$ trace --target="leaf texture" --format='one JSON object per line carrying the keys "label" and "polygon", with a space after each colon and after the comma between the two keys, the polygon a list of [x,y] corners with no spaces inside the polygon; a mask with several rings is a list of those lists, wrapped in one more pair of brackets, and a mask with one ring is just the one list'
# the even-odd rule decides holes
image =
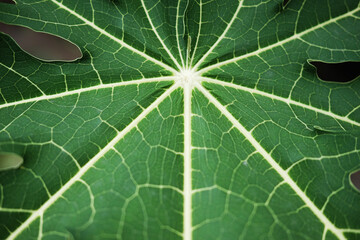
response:
{"label": "leaf texture", "polygon": [[25,26],[37,31],[53,34],[69,40],[81,48],[83,58],[71,63],[43,62],[24,53],[8,35],[0,34],[0,152],[11,152],[21,155],[24,161],[20,168],[0,172],[0,239],[300,239],[360,239],[360,193],[350,184],[350,174],[360,169],[360,85],[359,78],[347,83],[321,81],[310,61],[329,62],[360,61],[360,6],[357,0],[291,0],[284,6],[283,1],[245,0],[155,0],[106,1],[102,0],[52,0],[40,1],[18,0],[15,5],[0,3],[0,22]]}

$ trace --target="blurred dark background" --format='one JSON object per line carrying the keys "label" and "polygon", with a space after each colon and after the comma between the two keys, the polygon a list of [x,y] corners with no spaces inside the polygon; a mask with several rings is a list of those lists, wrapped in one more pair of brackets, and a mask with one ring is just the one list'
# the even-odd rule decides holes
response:
{"label": "blurred dark background", "polygon": [[[24,51],[37,58],[46,61],[74,61],[81,58],[82,54],[78,47],[65,39],[49,34],[32,31],[32,30],[24,27],[5,24],[0,22],[0,31],[11,36]],[[314,61],[310,63],[317,68],[317,73],[320,78],[325,81],[344,82],[348,82],[356,78],[360,75],[360,62],[354,62],[332,63],[332,64]],[[350,175],[350,179],[356,188],[360,190],[360,170]],[[0,2],[3,2],[11,4],[16,4],[11,0],[0,0]],[[288,1],[289,0],[284,0],[284,6]]]}

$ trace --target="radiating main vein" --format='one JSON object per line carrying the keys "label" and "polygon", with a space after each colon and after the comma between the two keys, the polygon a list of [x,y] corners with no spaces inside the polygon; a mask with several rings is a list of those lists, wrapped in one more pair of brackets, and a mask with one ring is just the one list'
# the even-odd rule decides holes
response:
{"label": "radiating main vein", "polygon": [[122,82],[107,84],[97,85],[90,87],[83,88],[66,92],[49,95],[41,96],[33,98],[7,103],[0,105],[0,109],[12,106],[28,103],[46,100],[49,100],[59,98],[90,91],[104,89],[117,87],[122,86],[139,84],[146,83],[165,81],[173,81],[174,77],[170,76],[169,77],[149,78]]}
{"label": "radiating main vein", "polygon": [[298,39],[307,34],[313,31],[323,27],[329,24],[334,23],[342,19],[347,17],[352,16],[358,11],[360,10],[360,9],[359,5],[358,7],[351,11],[337,17],[331,19],[315,26],[297,34],[295,34],[290,37],[263,48],[261,48],[257,50],[238,57],[237,57],[217,63],[204,68],[198,71],[199,74],[202,74],[206,72],[220,67],[225,65],[230,64],[249,57],[253,56],[258,55],[263,52],[265,52],[271,49],[285,44],[293,40]]}
{"label": "radiating main vein", "polygon": [[186,82],[188,83],[184,83],[184,175],[183,177],[184,181],[184,185],[183,189],[184,193],[183,228],[183,234],[184,240],[192,240],[192,175],[191,152],[191,103],[192,87],[190,82]]}
{"label": "radiating main vein", "polygon": [[203,56],[196,64],[193,68],[195,72],[197,69],[207,57],[208,55],[212,53],[212,52],[217,46],[224,38],[231,27],[233,23],[237,17],[238,14],[242,6],[243,2],[243,0],[239,0],[239,4],[232,18],[225,29],[221,36],[218,39],[211,47]]}
{"label": "radiating main vein", "polygon": [[324,225],[326,230],[327,228],[336,235],[339,239],[344,240],[346,239],[344,235],[342,230],[337,228],[323,213],[320,209],[318,209],[314,203],[308,197],[298,186],[285,170],[283,170],[280,166],[272,157],[259,143],[251,134],[249,131],[247,131],[229,111],[213,96],[203,87],[197,82],[197,87],[209,100],[240,132],[264,158],[271,166],[284,180],[303,201],[306,205],[313,213]]}
{"label": "radiating main vein", "polygon": [[72,185],[78,181],[80,181],[82,176],[100,159],[121,139],[135,127],[137,126],[139,122],[143,119],[163,101],[167,97],[179,86],[178,82],[166,91],[159,97],[125,128],[120,132],[97,154],[91,159],[64,185],[53,195],[37,210],[32,213],[28,219],[24,222],[13,232],[12,232],[8,238],[8,240],[14,239],[34,221],[39,217],[41,217],[47,209],[59,199]]}
{"label": "radiating main vein", "polygon": [[62,9],[68,12],[82,21],[86,24],[102,34],[108,37],[126,48],[132,51],[148,60],[153,62],[157,64],[174,73],[176,73],[176,70],[170,66],[146,54],[129,45],[123,41],[112,35],[96,25],[92,22],[83,17],[74,11],[67,7],[61,3],[56,1],[57,0],[51,0],[51,1]]}
{"label": "radiating main vein", "polygon": [[202,12],[203,14],[202,9],[203,5],[202,0],[199,0],[199,27],[197,36],[195,45],[193,51],[190,62],[190,68],[192,65],[193,61],[195,57],[195,55],[197,48],[201,33],[202,21]]}
{"label": "radiating main vein", "polygon": [[176,37],[178,50],[181,61],[182,66],[185,67],[186,65],[184,61],[184,57],[182,55],[182,50],[180,46],[180,42],[179,37],[180,37],[179,32],[179,20],[180,14],[179,9],[180,11],[180,6],[181,0],[178,0],[177,8],[176,21],[176,27],[175,25],[176,33]]}
{"label": "radiating main vein", "polygon": [[205,77],[201,77],[200,80],[206,82],[213,83],[226,87],[237,89],[254,94],[260,95],[266,97],[286,103],[288,105],[293,105],[297,106],[328,116],[341,121],[349,123],[356,126],[360,127],[360,123],[350,119],[347,117],[341,116],[334,113],[305,104],[300,102],[295,101],[289,98],[284,98],[279,96],[255,89],[250,88],[239,85],[214,79]]}
{"label": "radiating main vein", "polygon": [[166,52],[167,52],[169,56],[178,68],[179,69],[181,69],[181,67],[175,58],[167,47],[164,42],[161,38],[152,22],[147,9],[146,8],[144,1],[145,0],[141,0],[142,5],[144,9],[144,11],[151,26],[154,33],[164,48]]}
{"label": "radiating main vein", "polygon": [[194,67],[194,71],[197,70],[197,69],[209,55],[217,46],[224,38],[226,34],[227,34],[233,23],[237,17],[237,15],[238,15],[243,3],[243,0],[239,0],[239,4],[234,14],[234,15],[228,24],[224,31],[218,39],[211,47],[203,56],[195,65]]}

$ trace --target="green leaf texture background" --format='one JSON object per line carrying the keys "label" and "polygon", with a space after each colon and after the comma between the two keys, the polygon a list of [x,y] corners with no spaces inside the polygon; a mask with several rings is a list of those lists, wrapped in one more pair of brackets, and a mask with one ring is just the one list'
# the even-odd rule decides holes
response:
{"label": "green leaf texture background", "polygon": [[24,157],[24,164],[18,169],[0,172],[0,239],[19,239],[273,239],[360,239],[360,194],[349,180],[349,175],[360,168],[360,80],[356,79],[348,83],[324,82],[317,77],[316,69],[308,62],[314,60],[331,63],[360,60],[360,8],[358,0],[290,0],[285,7],[281,0],[47,0],[41,1],[17,0],[15,5],[0,3],[0,21],[59,36],[76,44],[84,56],[75,62],[43,62],[25,54],[8,35],[0,34],[0,152],[14,152]]}

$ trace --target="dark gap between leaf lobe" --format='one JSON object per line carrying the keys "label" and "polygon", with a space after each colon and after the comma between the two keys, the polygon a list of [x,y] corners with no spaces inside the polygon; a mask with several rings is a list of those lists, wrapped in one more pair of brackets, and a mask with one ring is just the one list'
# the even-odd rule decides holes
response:
{"label": "dark gap between leaf lobe", "polygon": [[353,187],[358,191],[360,192],[360,170],[358,170],[350,174],[350,182]]}
{"label": "dark gap between leaf lobe", "polygon": [[5,152],[0,152],[0,172],[19,168],[23,163],[23,157],[15,153]]}
{"label": "dark gap between leaf lobe", "polygon": [[0,0],[0,2],[5,3],[12,4],[16,4],[16,2],[12,0]]}
{"label": "dark gap between leaf lobe", "polygon": [[319,61],[309,61],[310,64],[316,68],[316,71],[319,78],[324,81],[331,82],[340,82],[344,83],[349,82],[357,78],[360,74],[360,62],[356,62],[348,61],[350,62],[331,63],[327,63]]}
{"label": "dark gap between leaf lobe", "polygon": [[39,32],[34,31],[29,28],[21,26],[11,25],[0,22],[0,31],[10,36],[17,44],[24,51],[30,55],[34,57],[43,61],[49,61],[47,62],[58,61],[71,62],[82,58],[82,53],[79,47],[73,43],[67,40],[57,36],[51,34]]}

